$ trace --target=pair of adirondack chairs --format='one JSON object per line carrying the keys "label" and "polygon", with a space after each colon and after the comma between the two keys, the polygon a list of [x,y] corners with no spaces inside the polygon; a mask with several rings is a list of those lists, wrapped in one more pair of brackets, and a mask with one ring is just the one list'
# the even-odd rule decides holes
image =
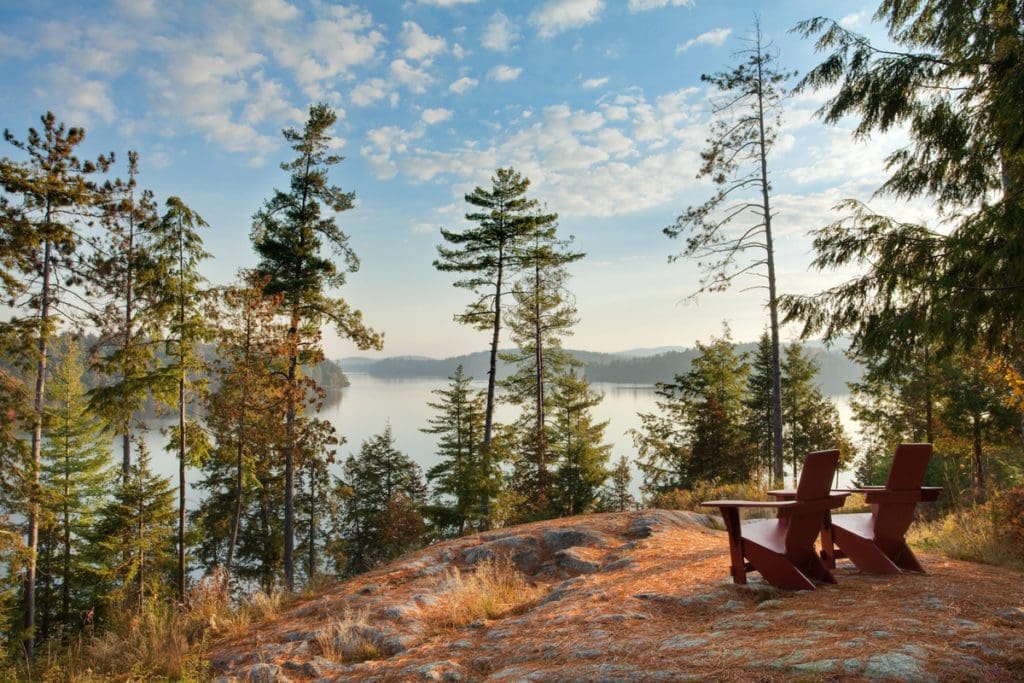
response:
{"label": "pair of adirondack chairs", "polygon": [[[715,500],[702,503],[705,507],[720,508],[729,537],[731,572],[734,583],[743,584],[749,571],[758,571],[766,581],[781,588],[796,590],[814,590],[814,581],[836,583],[832,571],[837,557],[847,557],[862,571],[878,573],[898,573],[902,570],[924,571],[903,538],[912,521],[916,502],[937,500],[941,488],[921,486],[932,451],[932,444],[899,444],[885,485],[832,492],[831,486],[839,460],[838,449],[808,454],[796,489],[768,491],[774,501]],[[831,516],[831,510],[841,507],[850,493],[863,493],[872,512]],[[776,508],[778,517],[741,525],[739,513],[740,508]],[[814,543],[820,533],[822,544],[821,553],[816,551]]]}

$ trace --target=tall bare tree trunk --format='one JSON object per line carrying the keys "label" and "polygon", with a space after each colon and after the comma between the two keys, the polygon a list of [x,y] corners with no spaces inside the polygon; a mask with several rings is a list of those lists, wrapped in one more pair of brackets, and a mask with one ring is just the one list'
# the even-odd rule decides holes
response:
{"label": "tall bare tree trunk", "polygon": [[[491,462],[490,445],[492,437],[493,417],[495,397],[497,358],[501,323],[501,299],[503,283],[504,259],[504,248],[499,248],[498,265],[495,296],[492,339],[490,349],[484,435],[482,464],[485,478],[489,479],[491,470]],[[485,490],[481,502],[482,527],[487,530],[490,526],[490,492]]]}
{"label": "tall bare tree trunk", "polygon": [[[762,49],[760,26],[757,26],[757,63],[758,73],[757,88],[760,164],[760,182],[762,193],[762,211],[764,223],[767,273],[768,277],[771,347],[771,368],[772,386],[771,390],[774,475],[775,483],[781,484],[784,476],[782,404],[781,397],[781,372],[778,309],[771,214],[769,192],[770,187],[767,168],[767,156],[763,86]],[[794,480],[796,475],[794,466]]]}
{"label": "tall bare tree trunk", "polygon": [[[50,304],[52,243],[46,238],[44,245],[42,283],[37,348],[38,352],[33,410],[33,430],[31,440],[31,488],[26,539],[28,554],[25,583],[25,608],[24,621],[25,631],[24,650],[27,658],[31,658],[33,653],[36,604],[35,586],[40,514],[39,493],[41,462],[41,448],[45,382],[47,367],[47,347]],[[47,203],[45,225],[49,228],[51,221],[50,207]]]}

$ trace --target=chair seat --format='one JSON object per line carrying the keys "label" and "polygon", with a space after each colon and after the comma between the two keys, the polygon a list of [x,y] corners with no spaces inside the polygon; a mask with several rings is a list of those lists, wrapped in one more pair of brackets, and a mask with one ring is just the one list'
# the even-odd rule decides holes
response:
{"label": "chair seat", "polygon": [[742,525],[743,540],[749,540],[767,549],[780,554],[786,554],[786,527],[778,518],[750,521]]}
{"label": "chair seat", "polygon": [[855,513],[832,515],[832,523],[833,527],[838,527],[867,540],[875,540],[875,527],[872,517],[872,513],[867,512],[865,513]]}

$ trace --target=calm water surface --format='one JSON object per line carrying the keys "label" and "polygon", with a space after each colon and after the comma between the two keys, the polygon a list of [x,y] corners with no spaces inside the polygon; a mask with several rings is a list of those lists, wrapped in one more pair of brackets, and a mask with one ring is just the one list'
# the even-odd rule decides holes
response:
{"label": "calm water surface", "polygon": [[[448,380],[440,378],[383,379],[362,373],[348,373],[351,385],[333,394],[323,408],[321,416],[330,421],[346,441],[339,449],[335,473],[340,474],[341,464],[349,455],[358,451],[363,441],[383,431],[390,423],[397,448],[410,456],[425,471],[437,463],[435,436],[421,432],[434,412],[426,403],[439,400],[433,391],[448,386]],[[594,383],[591,388],[603,394],[603,401],[592,411],[597,419],[609,421],[605,431],[606,442],[612,444],[612,461],[617,461],[621,454],[632,462],[636,453],[628,431],[640,426],[639,413],[656,410],[654,387],[649,385],[629,385],[613,383]],[[177,481],[177,462],[174,455],[163,451],[166,441],[155,425],[147,438],[156,471]],[[833,397],[848,433],[857,435],[847,396]],[[515,420],[517,407],[499,403],[496,418],[498,422]],[[638,494],[641,481],[634,464],[633,491]],[[198,496],[190,490],[187,497],[190,507],[198,503]],[[474,385],[481,389],[486,389],[485,381],[475,381]],[[114,450],[116,461],[120,459],[119,441]],[[848,476],[840,475],[840,483],[846,485]],[[190,471],[187,476],[194,477],[197,473]]]}

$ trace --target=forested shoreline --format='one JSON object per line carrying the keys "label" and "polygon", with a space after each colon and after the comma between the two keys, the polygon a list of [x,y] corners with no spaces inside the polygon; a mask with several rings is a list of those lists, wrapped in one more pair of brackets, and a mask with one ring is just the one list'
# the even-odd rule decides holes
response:
{"label": "forested shoreline", "polygon": [[[935,448],[925,483],[944,488],[926,538],[937,548],[972,559],[1022,566],[1020,504],[1024,479],[1024,231],[1024,143],[1020,131],[1023,15],[1009,3],[981,2],[965,13],[934,3],[883,3],[877,16],[904,52],[885,51],[833,20],[813,18],[794,29],[827,54],[821,64],[797,81],[754,24],[751,41],[726,71],[702,76],[714,104],[697,176],[707,180],[710,197],[685,209],[663,233],[681,247],[668,258],[700,273],[695,298],[743,286],[764,315],[764,334],[754,343],[736,344],[728,325],[692,349],[633,359],[566,349],[580,318],[570,276],[588,258],[520,169],[502,165],[464,196],[464,222],[441,229],[431,263],[466,302],[453,319],[478,334],[486,352],[444,359],[391,359],[363,367],[382,376],[446,376],[421,431],[434,437],[437,464],[423,472],[390,427],[356,445],[322,415],[329,391],[346,385],[345,366],[325,359],[323,334],[328,329],[360,351],[382,350],[386,339],[341,292],[361,264],[341,223],[357,206],[355,192],[336,185],[338,109],[323,101],[308,106],[302,127],[286,129],[278,182],[253,209],[249,238],[254,260],[228,284],[211,284],[204,235],[215,229],[180,196],[161,197],[138,182],[144,161],[135,151],[96,153],[83,130],[48,112],[25,135],[5,130],[0,170],[0,283],[6,306],[0,337],[0,629],[8,654],[0,678],[203,677],[203,645],[303,592],[372,569],[432,542],[524,523],[643,506],[694,508],[704,496],[747,493],[792,483],[806,452],[837,447],[860,485],[884,481],[896,443],[929,441]],[[827,124],[854,116],[860,136],[904,126],[910,142],[887,159],[889,177],[876,192],[898,198],[932,198],[942,225],[909,224],[875,213],[860,196],[842,202],[843,218],[814,232],[814,268],[859,273],[813,296],[793,295],[773,259],[786,233],[778,227],[769,155],[782,132],[782,103],[796,92],[825,91],[820,115]],[[659,402],[631,435],[635,450],[614,460],[595,409],[603,399],[592,382],[653,383]],[[779,336],[786,323],[801,324],[803,337],[848,344],[843,356]],[[860,435],[846,434],[831,396],[848,388]],[[161,452],[148,452],[149,417],[167,417]],[[174,460],[178,475],[171,480],[153,472],[155,458]],[[641,473],[640,500],[631,494],[632,464]],[[498,421],[498,405],[514,408],[514,419]]]}

